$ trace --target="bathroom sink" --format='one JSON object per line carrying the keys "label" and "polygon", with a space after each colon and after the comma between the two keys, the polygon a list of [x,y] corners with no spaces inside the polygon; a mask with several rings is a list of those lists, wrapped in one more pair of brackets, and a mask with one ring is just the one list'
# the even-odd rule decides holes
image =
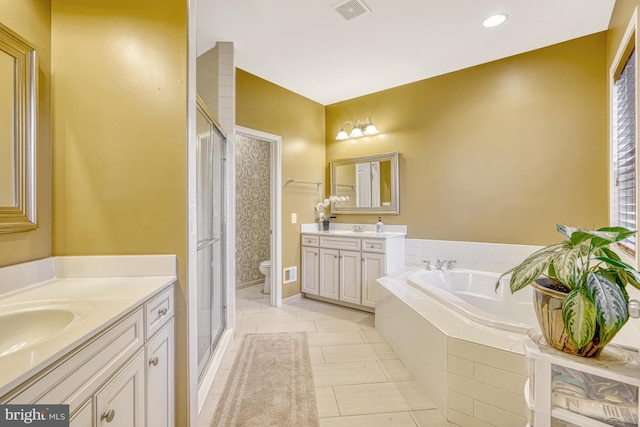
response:
{"label": "bathroom sink", "polygon": [[67,327],[78,317],[78,312],[73,307],[62,304],[52,305],[17,307],[10,308],[8,312],[6,307],[0,307],[0,357],[25,349],[51,338]]}

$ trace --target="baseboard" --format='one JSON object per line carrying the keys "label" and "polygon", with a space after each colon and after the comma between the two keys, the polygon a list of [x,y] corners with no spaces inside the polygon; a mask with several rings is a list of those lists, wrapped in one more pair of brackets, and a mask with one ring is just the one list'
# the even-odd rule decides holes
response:
{"label": "baseboard", "polygon": [[301,293],[294,295],[283,299],[282,302],[283,305],[288,304],[290,304],[301,300],[303,296],[302,295]]}

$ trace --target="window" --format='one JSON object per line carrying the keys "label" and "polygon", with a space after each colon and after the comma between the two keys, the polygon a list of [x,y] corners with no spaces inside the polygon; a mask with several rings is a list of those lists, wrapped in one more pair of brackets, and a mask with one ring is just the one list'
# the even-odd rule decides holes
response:
{"label": "window", "polygon": [[[636,78],[635,49],[633,49],[616,77],[614,76],[612,95],[613,99],[612,124],[613,128],[612,141],[612,176],[613,180],[612,197],[612,225],[625,227],[634,230],[638,229],[636,215],[637,210],[636,191],[637,184],[636,175]],[[635,236],[620,243],[621,249],[635,257],[636,245],[636,238]]]}

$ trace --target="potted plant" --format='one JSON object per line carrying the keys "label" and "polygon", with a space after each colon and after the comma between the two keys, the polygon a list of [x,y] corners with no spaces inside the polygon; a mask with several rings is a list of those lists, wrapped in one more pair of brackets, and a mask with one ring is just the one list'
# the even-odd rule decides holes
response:
{"label": "potted plant", "polygon": [[318,202],[314,209],[319,212],[318,221],[322,223],[322,228],[325,232],[329,230],[330,223],[330,219],[337,218],[334,216],[329,217],[325,216],[326,212],[326,208],[333,203],[337,204],[349,201],[349,196],[330,196],[328,199],[324,199],[324,201]]}
{"label": "potted plant", "polygon": [[[510,289],[513,294],[530,284],[534,288],[533,297],[537,318],[547,344],[561,351],[587,357],[597,356],[627,321],[629,317],[629,298],[625,288],[628,283],[640,290],[640,273],[622,260],[609,246],[632,236],[635,232],[622,227],[607,227],[592,231],[557,224],[557,231],[569,239],[543,248],[528,257],[520,264],[502,275],[499,279],[511,272]],[[500,280],[496,283],[496,290],[500,284]]]}

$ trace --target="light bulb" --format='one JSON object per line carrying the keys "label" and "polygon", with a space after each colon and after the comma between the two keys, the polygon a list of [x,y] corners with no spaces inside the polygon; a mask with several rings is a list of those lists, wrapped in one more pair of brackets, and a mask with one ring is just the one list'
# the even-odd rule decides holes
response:
{"label": "light bulb", "polygon": [[349,136],[352,138],[362,137],[364,135],[361,128],[356,126],[356,127],[353,128]]}
{"label": "light bulb", "polygon": [[488,28],[497,26],[503,23],[507,20],[508,16],[507,14],[503,13],[499,14],[498,14],[491,16],[484,20],[483,25],[483,26]]}

